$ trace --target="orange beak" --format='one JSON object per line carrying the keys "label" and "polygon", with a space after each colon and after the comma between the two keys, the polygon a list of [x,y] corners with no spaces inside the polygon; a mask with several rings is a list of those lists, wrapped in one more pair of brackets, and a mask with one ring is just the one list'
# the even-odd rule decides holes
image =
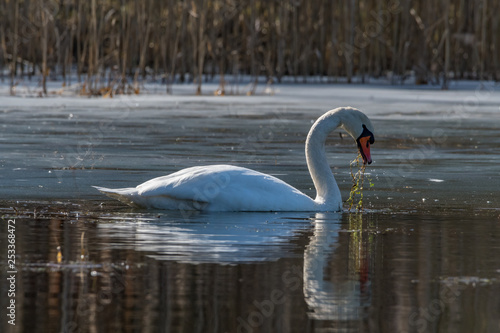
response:
{"label": "orange beak", "polygon": [[372,162],[370,151],[370,145],[374,143],[374,136],[372,132],[363,124],[362,126],[363,130],[361,134],[356,140],[359,151],[363,159],[363,164],[371,164]]}
{"label": "orange beak", "polygon": [[366,136],[368,137],[362,137],[358,139],[358,147],[361,155],[363,159],[363,163],[366,164],[371,164],[372,162],[370,150],[370,142],[372,141],[370,136]]}

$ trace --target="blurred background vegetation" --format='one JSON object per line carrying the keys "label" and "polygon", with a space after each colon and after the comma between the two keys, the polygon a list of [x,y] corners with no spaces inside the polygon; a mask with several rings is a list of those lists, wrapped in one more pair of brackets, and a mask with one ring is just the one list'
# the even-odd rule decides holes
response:
{"label": "blurred background vegetation", "polygon": [[137,83],[149,79],[164,82],[168,94],[173,82],[195,82],[200,93],[203,80],[218,79],[221,84],[219,93],[223,94],[225,78],[249,77],[255,86],[258,78],[266,78],[268,82],[280,81],[286,77],[298,82],[310,81],[333,82],[338,81],[365,82],[369,79],[383,77],[395,84],[402,84],[410,77],[418,84],[434,83],[446,88],[449,79],[499,79],[498,52],[500,1],[494,0],[199,0],[0,0],[0,57],[1,81],[10,80],[11,87],[19,80],[40,76],[45,94],[47,79],[56,78],[62,80],[64,85],[80,82],[82,94],[138,93]]}

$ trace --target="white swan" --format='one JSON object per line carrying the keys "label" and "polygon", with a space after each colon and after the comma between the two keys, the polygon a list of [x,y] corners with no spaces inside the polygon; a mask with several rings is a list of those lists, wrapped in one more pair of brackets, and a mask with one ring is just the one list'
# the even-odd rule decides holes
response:
{"label": "white swan", "polygon": [[207,211],[340,211],[342,207],[341,194],[326,158],[324,146],[328,134],[339,127],[347,131],[356,141],[364,163],[371,164],[370,145],[374,143],[373,127],[368,117],[359,110],[349,107],[345,107],[328,111],[314,123],[307,136],[305,148],[307,164],[318,195],[314,200],[290,185],[275,177],[242,167],[227,165],[198,166],[184,169],[169,175],[152,179],[134,188],[111,189],[94,186],[98,190],[109,196],[131,205],[149,208],[188,211],[194,210]]}

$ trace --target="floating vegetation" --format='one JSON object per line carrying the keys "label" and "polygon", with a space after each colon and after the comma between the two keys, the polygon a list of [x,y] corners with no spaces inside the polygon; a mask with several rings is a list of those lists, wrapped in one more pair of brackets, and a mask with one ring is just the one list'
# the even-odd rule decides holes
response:
{"label": "floating vegetation", "polygon": [[[353,182],[350,193],[349,197],[346,202],[349,206],[349,212],[354,208],[356,212],[361,212],[363,209],[363,194],[365,174],[366,165],[363,162],[362,158],[359,153],[354,160],[350,162],[350,174]],[[372,187],[374,186],[370,177],[367,177],[369,182],[369,186]],[[353,169],[357,169],[357,173],[353,173]]]}

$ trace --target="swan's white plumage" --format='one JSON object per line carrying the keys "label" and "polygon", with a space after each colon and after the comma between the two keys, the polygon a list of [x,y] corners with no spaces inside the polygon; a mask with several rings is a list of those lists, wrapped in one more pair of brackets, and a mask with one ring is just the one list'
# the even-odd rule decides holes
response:
{"label": "swan's white plumage", "polygon": [[247,168],[228,165],[210,165],[193,167],[181,170],[172,174],[152,179],[134,188],[116,189],[111,189],[95,187],[100,191],[127,203],[149,208],[157,208],[173,210],[235,211],[310,211],[315,210],[315,202],[311,198],[279,179]]}
{"label": "swan's white plumage", "polygon": [[198,166],[185,169],[165,176],[152,179],[133,188],[112,189],[94,186],[95,188],[109,196],[129,204],[149,208],[174,210],[232,211],[341,211],[342,202],[339,190],[327,161],[324,149],[324,144],[328,133],[338,127],[342,127],[352,136],[356,138],[362,133],[362,124],[373,130],[370,120],[360,111],[352,108],[339,108],[327,112],[313,124],[306,141],[306,157],[310,173],[317,191],[317,196],[314,200],[290,185],[275,177],[242,167],[227,165]]}

